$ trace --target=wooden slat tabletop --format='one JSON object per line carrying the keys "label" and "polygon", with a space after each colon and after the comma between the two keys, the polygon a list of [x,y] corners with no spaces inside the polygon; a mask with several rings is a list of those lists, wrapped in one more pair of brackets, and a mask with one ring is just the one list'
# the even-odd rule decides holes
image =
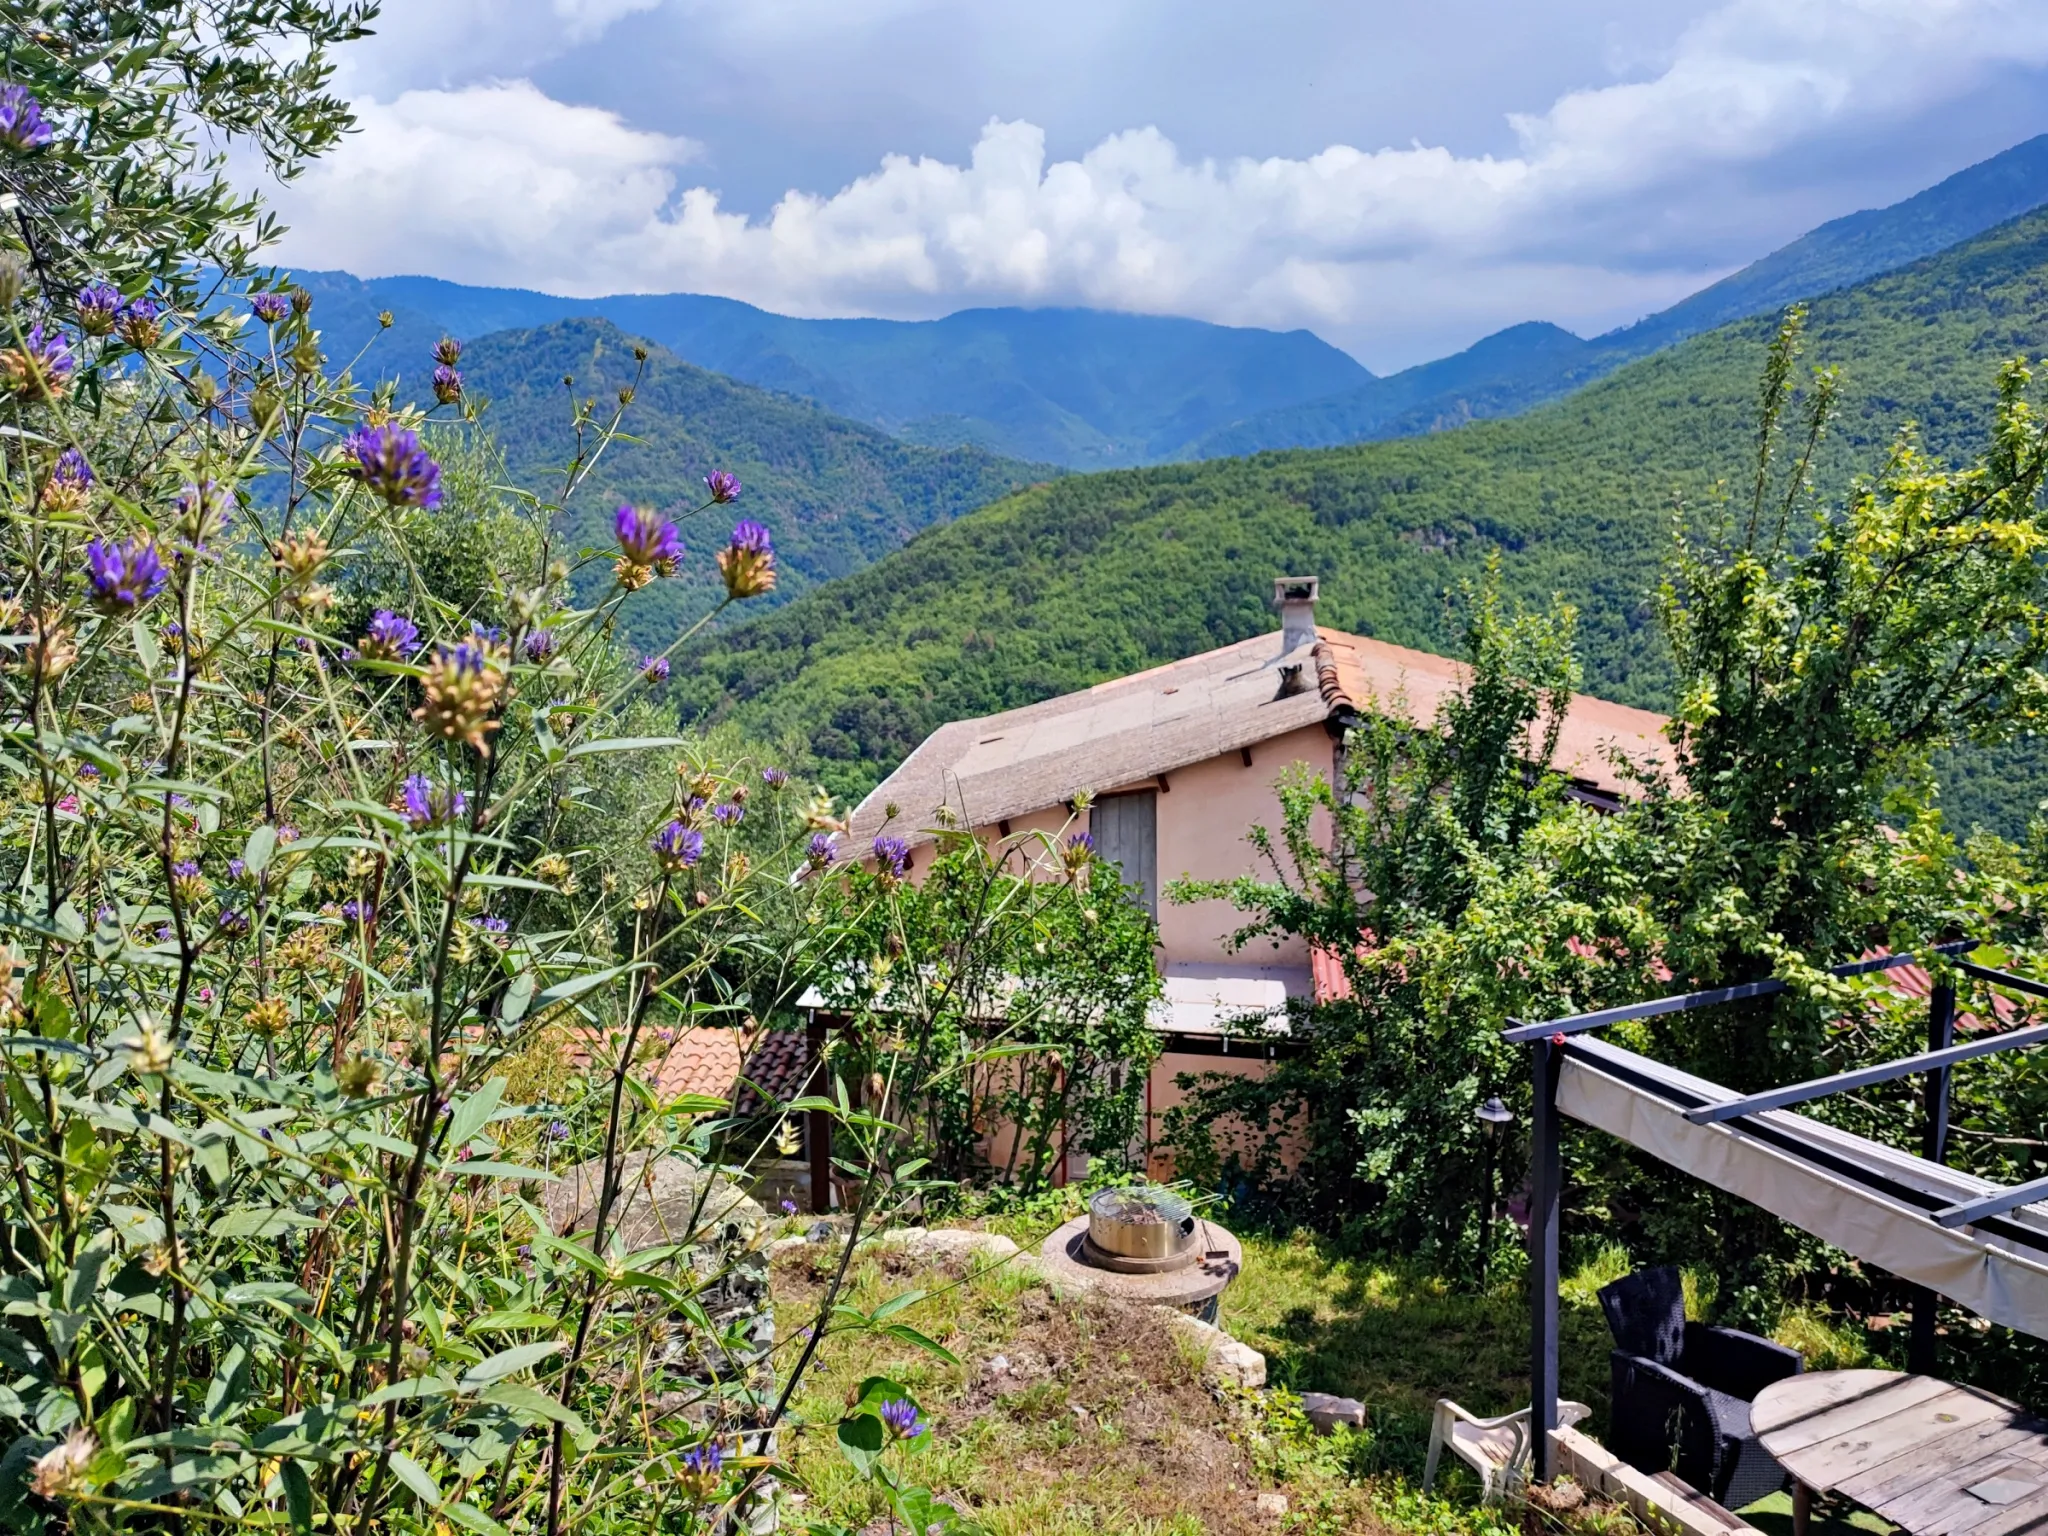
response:
{"label": "wooden slat tabletop", "polygon": [[1803,1374],[1770,1385],[1752,1404],[1751,1425],[1762,1444],[1806,1490],[1839,1492],[1915,1536],[2048,1536],[2048,1422],[1993,1394],[1930,1379],[1874,1369]]}

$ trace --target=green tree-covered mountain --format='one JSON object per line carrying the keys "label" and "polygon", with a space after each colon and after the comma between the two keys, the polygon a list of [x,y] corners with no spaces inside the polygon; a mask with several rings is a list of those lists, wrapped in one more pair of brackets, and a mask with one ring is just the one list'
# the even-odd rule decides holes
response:
{"label": "green tree-covered mountain", "polygon": [[[1038,699],[1271,629],[1270,580],[1277,572],[1321,575],[1324,622],[1440,652],[1454,643],[1443,596],[1500,553],[1507,587],[1532,603],[1559,592],[1578,606],[1587,690],[1641,706],[1664,707],[1668,672],[1650,604],[1677,497],[1702,510],[1751,453],[1756,378],[1773,321],[1759,317],[1694,338],[1526,415],[1417,438],[1067,478],[1022,491],[972,516],[923,534],[893,556],[705,643],[678,674],[678,691],[697,718],[727,719],[805,747],[832,788],[850,794],[871,785],[938,723]],[[2048,209],[1936,256],[1814,302],[1808,356],[1845,367],[1845,409],[1818,472],[1834,485],[1876,466],[1901,423],[1916,418],[1935,451],[1960,456],[1980,443],[2000,361],[2048,350]],[[2004,769],[1978,778],[2003,793],[1959,808],[1968,819],[2030,805],[2034,794]]]}
{"label": "green tree-covered mountain", "polygon": [[379,311],[390,311],[395,325],[372,348],[372,371],[414,370],[441,333],[465,339],[577,317],[601,317],[703,368],[803,399],[908,440],[943,447],[970,443],[995,453],[1075,467],[1095,468],[1168,459],[1217,426],[1270,408],[1314,399],[1373,379],[1358,362],[1304,330],[1284,333],[1176,318],[1069,309],[982,309],[927,322],[794,319],[714,296],[679,294],[570,299],[523,290],[474,288],[433,278],[403,277],[362,281],[342,272],[296,273],[314,297],[333,354],[346,358],[377,334]]}
{"label": "green tree-covered mountain", "polygon": [[[544,495],[559,496],[563,468],[573,451],[572,403],[594,399],[604,419],[621,389],[638,383],[619,439],[604,452],[584,489],[572,499],[564,536],[568,554],[586,546],[600,556],[584,569],[588,582],[610,580],[611,514],[621,499],[682,512],[705,501],[703,475],[720,467],[738,474],[745,487],[741,502],[684,525],[687,543],[702,554],[724,542],[736,513],[766,523],[775,537],[781,573],[778,591],[761,605],[787,601],[824,581],[855,571],[925,529],[1059,471],[1003,459],[976,448],[934,449],[908,444],[867,426],[691,366],[658,347],[649,347],[644,372],[634,358],[635,340],[603,320],[569,320],[527,331],[496,332],[471,345],[463,360],[469,391],[487,402],[486,423],[499,438],[517,481]],[[694,579],[660,582],[634,596],[627,619],[642,646],[663,645],[714,600],[709,561],[688,561]]]}
{"label": "green tree-covered mountain", "polygon": [[1360,384],[1328,398],[1263,411],[1205,435],[1181,455],[1195,459],[1289,447],[1317,447],[1432,432],[1470,420],[1511,415],[1559,397],[1633,360],[1733,320],[1765,313],[1910,264],[2048,202],[2048,134],[2002,152],[1896,204],[1831,221],[1668,309],[1605,335],[1586,340],[1551,324],[1527,323],[1490,335],[1462,353]]}

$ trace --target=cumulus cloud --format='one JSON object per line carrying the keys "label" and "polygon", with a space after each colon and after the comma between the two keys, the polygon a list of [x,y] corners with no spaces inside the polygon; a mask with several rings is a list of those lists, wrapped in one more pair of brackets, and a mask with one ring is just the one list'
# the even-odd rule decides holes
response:
{"label": "cumulus cloud", "polygon": [[[836,191],[790,190],[758,217],[729,210],[693,164],[704,152],[694,140],[635,127],[616,113],[556,100],[525,79],[410,90],[358,103],[363,130],[279,199],[292,230],[280,258],[374,275],[405,271],[576,294],[684,290],[720,293],[792,314],[925,316],[976,303],[1072,303],[1279,326],[1310,325],[1384,366],[1534,315],[1592,326],[1626,320],[1700,285],[1701,186],[1830,134],[1901,121],[1967,94],[1988,69],[2048,68],[2048,7],[2007,0],[1735,0],[1691,25],[1648,78],[1566,92],[1542,112],[1512,117],[1513,147],[1495,156],[1426,145],[1363,149],[1339,143],[1305,156],[1194,158],[1156,128],[1131,127],[1065,159],[1049,155],[1044,129],[1027,120],[989,120],[964,162],[896,154]],[[654,0],[550,0],[563,26],[600,28]]]}

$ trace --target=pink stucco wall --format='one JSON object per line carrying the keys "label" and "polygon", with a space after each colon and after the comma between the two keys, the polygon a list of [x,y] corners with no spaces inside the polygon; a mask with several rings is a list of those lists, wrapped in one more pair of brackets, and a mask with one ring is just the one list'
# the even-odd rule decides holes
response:
{"label": "pink stucco wall", "polygon": [[[1270,875],[1271,871],[1259,861],[1246,835],[1255,823],[1278,832],[1280,812],[1276,786],[1283,771],[1297,762],[1328,775],[1334,767],[1334,742],[1318,724],[1280,736],[1250,749],[1250,765],[1235,751],[1171,772],[1156,802],[1162,960],[1165,964],[1239,961],[1246,964],[1308,967],[1307,949],[1298,939],[1256,946],[1233,956],[1226,939],[1243,920],[1226,901],[1207,901],[1183,906],[1166,898],[1166,889],[1175,879],[1222,880],[1246,874]],[[1145,781],[1121,788],[1144,788]]]}

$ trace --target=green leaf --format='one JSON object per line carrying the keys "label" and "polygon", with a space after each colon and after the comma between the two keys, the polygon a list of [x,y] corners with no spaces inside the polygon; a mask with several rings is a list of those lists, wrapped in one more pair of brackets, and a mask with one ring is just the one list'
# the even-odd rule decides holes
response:
{"label": "green leaf", "polygon": [[517,876],[484,872],[472,872],[466,878],[465,884],[483,887],[516,889],[536,891],[552,895],[557,894],[557,888],[544,882]]}
{"label": "green leaf", "polygon": [[558,1331],[562,1325],[559,1319],[536,1311],[502,1309],[489,1312],[465,1326],[469,1333],[531,1329]]}
{"label": "green leaf", "polygon": [[459,1384],[463,1390],[474,1390],[533,1366],[561,1352],[566,1347],[560,1340],[517,1345],[488,1358],[464,1373]]}
{"label": "green leaf", "polygon": [[255,827],[248,836],[243,849],[242,858],[248,875],[253,879],[261,876],[272,858],[277,842],[276,828],[264,822]]}
{"label": "green leaf", "polygon": [[482,1511],[467,1503],[457,1500],[448,1504],[441,1512],[449,1520],[483,1536],[509,1536],[507,1529]]}
{"label": "green leaf", "polygon": [[468,1144],[491,1120],[504,1094],[507,1081],[501,1077],[494,1077],[453,1106],[445,1145],[452,1150],[458,1150]]}
{"label": "green leaf", "polygon": [[662,749],[686,745],[685,738],[669,737],[631,737],[627,738],[607,738],[580,743],[568,749],[564,758],[571,759],[595,754],[626,751]]}
{"label": "green leaf", "polygon": [[394,1452],[388,1457],[391,1473],[427,1505],[439,1507],[442,1497],[440,1489],[426,1469],[402,1453]]}
{"label": "green leaf", "polygon": [[912,1290],[896,1296],[875,1309],[868,1317],[871,1322],[878,1323],[926,1299],[930,1293],[922,1290]]}
{"label": "green leaf", "polygon": [[906,1324],[892,1324],[881,1330],[885,1334],[924,1350],[957,1367],[961,1362],[953,1353],[924,1334]]}
{"label": "green leaf", "polygon": [[309,1479],[304,1469],[297,1461],[288,1459],[280,1465],[280,1476],[284,1485],[291,1524],[295,1532],[310,1533],[312,1529],[313,1507],[313,1494]]}
{"label": "green leaf", "polygon": [[536,991],[536,976],[532,968],[528,967],[519,971],[509,983],[500,1006],[499,1015],[501,1022],[508,1024],[516,1023],[525,1016]]}
{"label": "green leaf", "polygon": [[327,1224],[326,1219],[290,1210],[271,1207],[245,1206],[230,1211],[212,1222],[207,1229],[210,1236],[221,1237],[269,1238],[294,1229],[318,1228]]}
{"label": "green leaf", "polygon": [[511,1382],[499,1382],[480,1394],[480,1401],[520,1412],[531,1413],[544,1419],[562,1423],[578,1436],[587,1432],[583,1420],[551,1395],[529,1385]]}
{"label": "green leaf", "polygon": [[861,1413],[842,1420],[837,1428],[837,1440],[842,1453],[862,1478],[872,1478],[887,1443],[886,1429],[879,1417],[871,1413]]}

